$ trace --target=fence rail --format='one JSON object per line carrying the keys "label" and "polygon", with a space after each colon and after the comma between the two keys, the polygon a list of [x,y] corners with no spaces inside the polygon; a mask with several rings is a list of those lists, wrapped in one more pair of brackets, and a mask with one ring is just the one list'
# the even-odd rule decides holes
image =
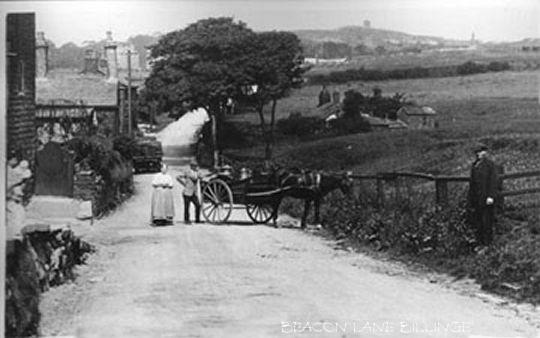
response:
{"label": "fence rail", "polygon": [[[395,194],[396,198],[401,198],[400,187],[398,180],[400,178],[409,178],[422,179],[435,182],[435,200],[436,204],[444,206],[448,204],[448,183],[454,182],[457,183],[469,183],[471,179],[467,176],[435,175],[426,173],[412,172],[382,172],[375,174],[352,174],[350,177],[357,180],[376,180],[377,197],[379,205],[383,205],[385,200],[385,191],[384,186],[386,182],[392,182],[395,189]],[[508,180],[535,177],[540,178],[540,170],[535,170],[522,172],[506,173],[502,173],[502,168],[500,168],[499,181],[501,203],[503,203],[504,197],[540,193],[540,187],[535,187],[517,190],[504,190],[504,181]]]}

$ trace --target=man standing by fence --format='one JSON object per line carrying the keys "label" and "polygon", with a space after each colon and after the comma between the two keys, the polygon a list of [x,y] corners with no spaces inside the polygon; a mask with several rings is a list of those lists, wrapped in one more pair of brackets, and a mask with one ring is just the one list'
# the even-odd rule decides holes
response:
{"label": "man standing by fence", "polygon": [[484,145],[479,145],[474,150],[476,155],[476,159],[472,166],[471,171],[469,194],[469,207],[472,208],[472,220],[473,224],[476,228],[476,239],[479,246],[486,246],[491,244],[493,237],[493,226],[495,215],[495,199],[498,193],[498,175],[496,166],[493,161],[488,158],[488,148]]}

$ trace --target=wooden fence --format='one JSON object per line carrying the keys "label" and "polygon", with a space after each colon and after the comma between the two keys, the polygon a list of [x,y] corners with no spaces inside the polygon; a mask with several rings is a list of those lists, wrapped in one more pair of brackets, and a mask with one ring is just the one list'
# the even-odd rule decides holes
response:
{"label": "wooden fence", "polygon": [[[401,200],[401,195],[400,178],[422,179],[431,182],[435,182],[435,193],[434,200],[437,205],[447,206],[449,201],[448,190],[449,183],[469,183],[470,179],[468,176],[435,175],[423,173],[411,172],[384,172],[376,174],[364,175],[351,174],[351,178],[358,180],[373,180],[376,182],[377,202],[380,206],[384,205],[386,196],[385,191],[385,185],[391,183],[395,191],[395,196],[396,200]],[[504,182],[508,180],[535,177],[540,178],[540,170],[510,173],[504,174],[499,166],[499,188],[500,206],[502,207],[504,203],[504,197],[540,193],[540,186],[516,190],[504,190]]]}

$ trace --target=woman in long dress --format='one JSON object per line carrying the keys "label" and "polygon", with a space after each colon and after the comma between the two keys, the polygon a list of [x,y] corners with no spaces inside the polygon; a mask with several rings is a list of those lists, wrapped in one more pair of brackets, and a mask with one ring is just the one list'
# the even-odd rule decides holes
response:
{"label": "woman in long dress", "polygon": [[173,185],[173,179],[167,173],[168,168],[164,163],[161,168],[161,172],[155,176],[152,182],[153,189],[151,211],[151,220],[153,225],[160,224],[170,224],[173,222],[174,214],[174,204],[172,191]]}

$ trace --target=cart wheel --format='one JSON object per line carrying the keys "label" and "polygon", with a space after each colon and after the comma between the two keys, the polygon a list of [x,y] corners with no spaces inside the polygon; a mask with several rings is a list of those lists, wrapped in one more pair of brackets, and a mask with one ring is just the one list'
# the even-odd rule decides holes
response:
{"label": "cart wheel", "polygon": [[246,210],[248,214],[252,221],[256,224],[264,224],[271,220],[273,213],[273,207],[269,204],[246,204]]}
{"label": "cart wheel", "polygon": [[233,197],[232,192],[227,183],[219,179],[213,179],[204,186],[202,190],[202,213],[207,222],[216,224],[217,223],[223,223],[227,221],[233,208]]}

